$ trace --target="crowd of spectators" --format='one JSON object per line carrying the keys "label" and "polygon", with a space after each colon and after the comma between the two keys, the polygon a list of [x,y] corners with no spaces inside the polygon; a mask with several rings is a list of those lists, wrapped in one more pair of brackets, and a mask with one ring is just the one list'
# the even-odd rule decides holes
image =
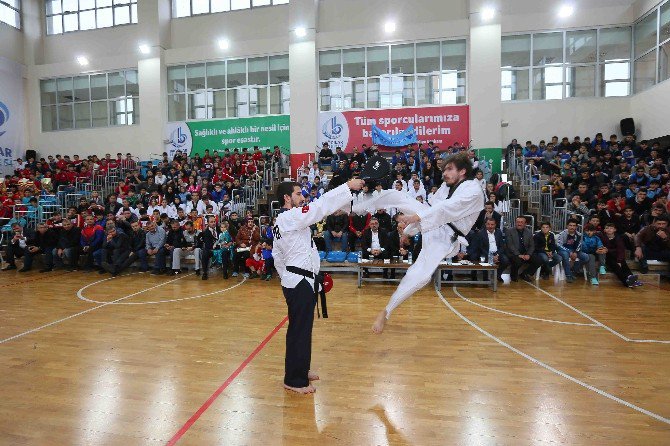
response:
{"label": "crowd of spectators", "polygon": [[[172,160],[165,153],[159,162],[141,167],[130,154],[113,159],[108,153],[102,160],[93,155],[82,160],[76,155],[72,158],[58,155],[38,160],[16,160],[14,175],[8,176],[0,184],[1,217],[6,229],[5,270],[17,269],[16,259],[23,258],[22,272],[31,270],[35,258],[43,256],[41,272],[49,272],[55,268],[92,270],[117,275],[136,263],[140,271],[148,271],[151,260],[151,274],[181,274],[183,258],[194,258],[196,274],[207,280],[210,263],[222,265],[223,277],[243,275],[250,278],[261,277],[269,281],[272,273],[272,233],[269,219],[256,218],[249,209],[242,215],[232,206],[234,194],[240,193],[249,180],[260,180],[267,165],[281,161],[280,147],[262,152],[256,147],[252,150],[228,150],[210,155],[209,151],[189,158],[177,152]],[[47,214],[40,208],[42,200],[59,192],[65,193],[81,189],[83,184],[96,184],[96,177],[109,177],[113,173],[119,181],[105,198],[98,190],[83,194],[77,206],[70,206],[64,216],[57,210]]]}

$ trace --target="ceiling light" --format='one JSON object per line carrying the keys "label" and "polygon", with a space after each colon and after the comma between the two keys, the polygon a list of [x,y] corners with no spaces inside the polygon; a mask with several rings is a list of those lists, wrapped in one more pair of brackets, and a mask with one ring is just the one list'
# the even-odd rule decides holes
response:
{"label": "ceiling light", "polygon": [[229,47],[230,45],[228,40],[226,39],[221,39],[218,41],[218,45],[220,49],[225,50],[229,49]]}
{"label": "ceiling light", "polygon": [[490,21],[495,15],[495,11],[494,9],[490,7],[486,7],[481,11],[482,19],[482,20],[486,21]]}
{"label": "ceiling light", "polygon": [[85,66],[89,64],[89,60],[84,56],[78,56],[76,59],[78,63],[82,66]]}
{"label": "ceiling light", "polygon": [[394,32],[396,30],[396,26],[395,22],[389,21],[390,22],[386,22],[384,27],[385,31],[385,32],[390,33]]}
{"label": "ceiling light", "polygon": [[149,45],[145,44],[140,44],[139,47],[139,51],[143,54],[148,54],[150,53],[150,49]]}
{"label": "ceiling light", "polygon": [[564,5],[560,8],[559,12],[559,16],[562,18],[566,18],[572,15],[574,11],[574,7],[571,5]]}
{"label": "ceiling light", "polygon": [[296,36],[301,38],[306,36],[307,35],[307,31],[306,28],[302,27],[299,27],[295,29],[295,32]]}

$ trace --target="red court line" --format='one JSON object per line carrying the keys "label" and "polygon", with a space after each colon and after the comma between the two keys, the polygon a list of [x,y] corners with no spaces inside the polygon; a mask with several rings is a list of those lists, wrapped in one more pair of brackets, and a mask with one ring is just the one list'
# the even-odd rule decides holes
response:
{"label": "red court line", "polygon": [[266,345],[272,338],[283,326],[288,320],[288,316],[286,316],[266,337],[255,349],[226,380],[202,405],[168,442],[167,441],[167,446],[174,446],[179,440],[212,404],[219,396],[234,380],[254,358]]}
{"label": "red court line", "polygon": [[[0,288],[5,288],[11,286],[17,285],[43,280],[50,278],[54,278],[56,277],[63,276],[67,273],[61,273],[59,274],[55,274],[51,275],[47,274],[41,274],[43,275],[36,277],[38,278],[30,278],[25,280],[15,281],[6,284],[0,285]],[[5,276],[0,276],[0,277],[4,277]]]}

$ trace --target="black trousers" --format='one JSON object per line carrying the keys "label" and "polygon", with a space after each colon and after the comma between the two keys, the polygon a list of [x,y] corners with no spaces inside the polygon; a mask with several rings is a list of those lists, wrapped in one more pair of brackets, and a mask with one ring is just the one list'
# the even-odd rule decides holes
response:
{"label": "black trousers", "polygon": [[509,258],[511,266],[510,271],[510,275],[512,280],[518,280],[519,270],[523,265],[528,265],[524,273],[532,276],[536,272],[537,268],[541,265],[535,257],[536,256],[531,256],[528,261],[523,260],[517,256],[513,255]]}
{"label": "black trousers", "polygon": [[308,374],[311,362],[312,332],[316,302],[314,290],[307,280],[303,279],[295,288],[282,288],[287,303],[289,322],[286,338],[285,373],[284,384],[298,388],[309,386]]}
{"label": "black trousers", "polygon": [[607,269],[615,274],[620,281],[621,281],[623,285],[627,286],[627,279],[632,273],[625,260],[621,264],[617,263],[615,258],[612,256],[607,256],[606,261]]}
{"label": "black trousers", "polygon": [[205,247],[203,247],[201,251],[201,262],[202,274],[207,276],[208,272],[211,258],[212,258],[213,250]]}
{"label": "black trousers", "polygon": [[11,265],[15,265],[15,259],[23,256],[26,250],[19,245],[18,242],[14,243],[10,242],[6,247],[5,252],[6,250],[7,260],[6,258],[7,263]]}
{"label": "black trousers", "polygon": [[246,261],[250,256],[250,251],[235,251],[233,258],[233,272],[239,273],[240,271],[244,273],[244,272],[248,272],[248,268],[246,266]]}

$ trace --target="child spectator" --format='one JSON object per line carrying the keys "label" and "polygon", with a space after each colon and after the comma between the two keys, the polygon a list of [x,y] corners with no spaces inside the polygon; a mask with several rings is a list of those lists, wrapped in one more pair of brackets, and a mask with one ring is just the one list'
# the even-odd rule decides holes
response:
{"label": "child spectator", "polygon": [[588,273],[590,277],[592,285],[600,285],[596,273],[595,264],[596,256],[600,266],[599,274],[603,275],[606,274],[606,270],[605,266],[606,262],[605,255],[606,257],[607,249],[603,245],[601,238],[596,233],[596,228],[592,223],[588,223],[585,227],[582,243],[582,252],[583,252],[589,255],[588,265],[589,269]]}
{"label": "child spectator", "polygon": [[608,269],[614,273],[624,286],[631,288],[642,285],[637,276],[632,273],[626,262],[626,244],[623,236],[616,234],[616,226],[612,223],[605,224],[604,233],[600,237],[604,248],[607,249],[606,258],[606,264]]}

